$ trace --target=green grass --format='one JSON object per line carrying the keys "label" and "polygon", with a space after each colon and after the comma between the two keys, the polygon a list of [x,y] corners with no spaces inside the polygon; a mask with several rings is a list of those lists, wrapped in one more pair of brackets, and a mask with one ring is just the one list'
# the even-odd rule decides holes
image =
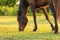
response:
{"label": "green grass", "polygon": [[[47,22],[47,20],[44,18],[44,16],[37,16],[37,25],[38,25],[38,30],[35,32],[32,31],[34,27],[33,17],[32,16],[28,16],[28,20],[29,20],[28,23],[25,29],[25,31],[21,32],[18,31],[18,22],[17,22],[17,19],[16,16],[0,16],[0,40],[60,40],[60,27],[59,27],[59,33],[58,34],[55,34],[51,31],[51,28],[48,22]],[[54,23],[53,17],[52,16],[50,16],[50,19],[52,23]],[[60,26],[60,25],[59,26]]]}

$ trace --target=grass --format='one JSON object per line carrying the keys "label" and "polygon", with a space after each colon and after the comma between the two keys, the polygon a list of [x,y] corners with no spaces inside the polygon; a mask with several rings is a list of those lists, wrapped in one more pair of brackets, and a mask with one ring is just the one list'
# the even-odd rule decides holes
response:
{"label": "grass", "polygon": [[[32,31],[34,27],[34,22],[33,22],[33,19],[32,16],[28,16],[28,20],[29,20],[27,26],[26,26],[25,31],[21,32],[18,31],[18,22],[17,22],[17,19],[16,16],[0,16],[0,40],[60,40],[60,27],[59,27],[59,33],[58,34],[55,34],[51,30],[50,24],[46,20],[44,16],[37,16],[37,25],[38,25],[38,30],[35,32]],[[52,23],[54,23],[54,21],[52,16],[50,16],[50,19]],[[60,26],[60,25],[59,26]]]}

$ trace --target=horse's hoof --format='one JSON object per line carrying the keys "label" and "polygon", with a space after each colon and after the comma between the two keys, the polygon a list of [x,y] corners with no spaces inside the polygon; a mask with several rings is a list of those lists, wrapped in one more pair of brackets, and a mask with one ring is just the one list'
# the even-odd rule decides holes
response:
{"label": "horse's hoof", "polygon": [[59,31],[55,30],[54,33],[57,34],[58,32]]}
{"label": "horse's hoof", "polygon": [[53,29],[55,30],[54,33],[57,34],[58,32],[58,28]]}
{"label": "horse's hoof", "polygon": [[54,34],[57,34],[59,32],[55,31],[54,30]]}
{"label": "horse's hoof", "polygon": [[57,30],[53,30],[53,33],[56,34],[59,32]]}

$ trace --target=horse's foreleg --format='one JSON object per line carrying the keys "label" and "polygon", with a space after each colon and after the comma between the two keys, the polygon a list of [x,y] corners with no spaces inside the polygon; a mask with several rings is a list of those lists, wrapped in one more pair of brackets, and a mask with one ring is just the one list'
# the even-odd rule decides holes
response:
{"label": "horse's foreleg", "polygon": [[34,23],[35,27],[33,31],[36,31],[37,29],[36,17],[35,10],[36,9],[34,5],[30,5],[31,9],[33,13]]}
{"label": "horse's foreleg", "polygon": [[55,29],[54,33],[58,33],[58,26],[57,22],[56,13],[55,9],[53,5],[53,3],[50,3],[49,5],[51,10],[53,13],[53,15],[55,23]]}
{"label": "horse's foreleg", "polygon": [[44,13],[45,16],[47,21],[50,23],[52,30],[53,32],[54,30],[54,28],[52,23],[51,23],[47,14],[46,8],[41,8]]}
{"label": "horse's foreleg", "polygon": [[26,16],[26,14],[28,6],[27,2],[23,0],[20,0],[20,2],[19,9],[17,14],[17,18],[19,25],[19,31],[24,31],[25,26],[26,27],[28,20]]}

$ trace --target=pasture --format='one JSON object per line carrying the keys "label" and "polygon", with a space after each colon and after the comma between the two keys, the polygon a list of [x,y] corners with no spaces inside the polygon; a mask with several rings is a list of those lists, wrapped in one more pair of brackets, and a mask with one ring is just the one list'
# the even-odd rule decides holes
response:
{"label": "pasture", "polygon": [[[0,16],[0,40],[60,40],[60,27],[59,27],[59,33],[58,34],[55,34],[51,30],[50,24],[47,21],[44,16],[37,16],[37,24],[38,24],[38,30],[35,32],[32,31],[34,27],[33,17],[32,16],[28,16],[28,20],[29,20],[28,23],[25,29],[25,31],[21,32],[18,31],[18,22],[17,22],[17,17],[16,16]],[[50,16],[50,19],[53,24],[54,24],[54,21],[52,16]],[[60,26],[60,25],[59,26]]]}

